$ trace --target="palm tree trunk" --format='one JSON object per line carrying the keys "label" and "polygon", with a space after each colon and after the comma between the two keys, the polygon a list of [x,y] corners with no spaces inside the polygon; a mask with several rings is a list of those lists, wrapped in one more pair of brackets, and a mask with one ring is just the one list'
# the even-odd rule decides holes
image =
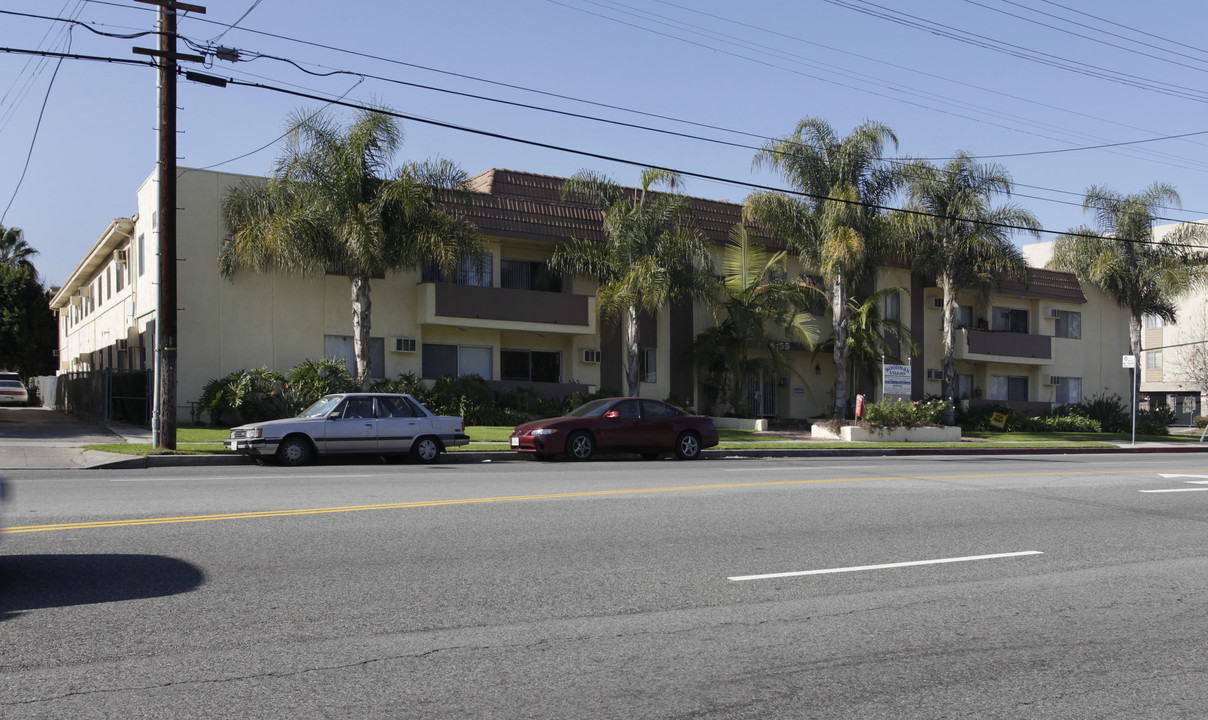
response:
{"label": "palm tree trunk", "polygon": [[638,311],[636,306],[631,306],[626,309],[625,324],[626,354],[627,360],[627,383],[628,397],[639,397],[641,376],[640,369],[640,327],[638,321]]}
{"label": "palm tree trunk", "polygon": [[1135,365],[1132,378],[1132,396],[1129,400],[1133,415],[1135,417],[1140,396],[1139,388],[1143,358],[1142,347],[1142,315],[1133,313],[1130,317],[1130,351],[1134,357]]}
{"label": "palm tree trunk", "polygon": [[836,419],[847,419],[847,362],[848,358],[846,309],[847,299],[841,275],[836,275],[832,289],[832,299],[833,315],[832,319],[834,340],[833,355],[835,379],[834,384],[834,412]]}
{"label": "palm tree trunk", "polygon": [[357,373],[357,380],[363,390],[367,390],[370,382],[371,364],[371,357],[369,352],[371,319],[371,308],[369,278],[364,275],[352,275],[351,279],[353,342]]}
{"label": "palm tree trunk", "polygon": [[943,421],[946,426],[955,424],[954,392],[955,378],[955,313],[956,309],[954,288],[951,278],[946,275],[940,279],[943,292],[943,361],[941,385],[941,396],[946,404],[943,415]]}

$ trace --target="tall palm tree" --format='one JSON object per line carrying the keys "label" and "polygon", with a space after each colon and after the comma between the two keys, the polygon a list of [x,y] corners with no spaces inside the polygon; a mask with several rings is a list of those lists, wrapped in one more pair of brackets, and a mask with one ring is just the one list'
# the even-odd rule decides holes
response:
{"label": "tall palm tree", "polygon": [[711,388],[711,398],[725,397],[732,410],[751,401],[743,391],[746,377],[757,376],[762,369],[779,373],[790,371],[791,365],[785,355],[785,343],[797,340],[810,350],[816,346],[819,335],[814,316],[805,310],[803,293],[804,283],[788,279],[785,271],[787,255],[783,250],[770,254],[762,244],[752,239],[746,225],[738,224],[731,230],[724,254],[722,280],[712,301],[721,319],[694,340],[694,356],[697,365],[709,379],[704,382]]}
{"label": "tall palm tree", "polygon": [[[676,192],[682,183],[679,174],[649,167],[642,172],[637,190],[621,187],[602,174],[585,170],[569,178],[563,185],[562,196],[584,198],[603,213],[604,242],[576,238],[556,248],[549,264],[554,270],[594,277],[599,283],[597,294],[598,313],[603,322],[620,321],[625,341],[627,393],[638,397],[641,385],[639,312],[656,312],[669,303],[705,297],[710,279],[711,261],[703,235],[696,227],[694,208],[690,199]],[[651,192],[657,186],[664,186],[669,192]]]}
{"label": "tall palm tree", "polygon": [[909,175],[907,212],[898,216],[903,229],[902,238],[907,244],[903,253],[916,273],[937,283],[943,294],[943,371],[940,394],[949,403],[944,422],[952,422],[955,373],[956,297],[961,290],[972,290],[984,298],[1006,277],[1027,280],[1028,267],[1023,255],[1009,238],[1016,228],[1036,235],[1041,227],[1033,214],[1013,204],[992,206],[995,195],[1011,196],[1012,181],[1006,169],[995,163],[979,163],[967,153],[960,152],[940,169],[924,161],[913,162],[906,171]]}
{"label": "tall palm tree", "polygon": [[15,267],[24,264],[31,264],[31,258],[39,253],[23,239],[23,233],[21,229],[0,225],[0,265]]}
{"label": "tall palm tree", "polygon": [[369,347],[371,321],[370,278],[394,271],[436,266],[450,273],[464,260],[479,258],[484,249],[475,227],[455,208],[469,196],[463,189],[466,176],[455,164],[442,160],[408,163],[393,172],[388,164],[404,138],[398,124],[385,114],[365,110],[345,130],[323,113],[296,112],[290,116],[287,146],[267,182],[235,188],[223,201],[223,213],[231,234],[220,250],[220,268],[228,279],[239,266],[262,272],[274,268],[311,274],[337,270],[350,276],[356,376],[360,385],[367,389],[372,371]]}
{"label": "tall palm tree", "polygon": [[[1176,302],[1178,298],[1207,283],[1208,276],[1208,233],[1201,225],[1185,224],[1156,240],[1152,228],[1159,207],[1180,204],[1179,194],[1166,183],[1156,182],[1138,194],[1127,195],[1097,185],[1089,188],[1084,199],[1084,211],[1095,213],[1096,228],[1081,227],[1073,229],[1056,240],[1048,267],[1074,272],[1081,280],[1097,287],[1130,313],[1130,353],[1139,359],[1142,351],[1142,317],[1153,314],[1168,322],[1176,321]],[[1134,377],[1134,391],[1139,384],[1139,372]]]}
{"label": "tall palm tree", "polygon": [[781,173],[792,188],[805,197],[792,197],[776,192],[758,192],[748,196],[743,214],[758,221],[785,240],[790,250],[821,272],[832,311],[835,374],[834,411],[837,418],[847,417],[847,367],[849,347],[846,330],[851,319],[848,300],[862,283],[871,278],[891,248],[884,213],[880,210],[901,182],[901,173],[881,157],[886,143],[898,144],[890,127],[868,120],[842,139],[824,120],[806,117],[799,122],[793,135],[766,143],[754,158],[754,166],[767,166]]}

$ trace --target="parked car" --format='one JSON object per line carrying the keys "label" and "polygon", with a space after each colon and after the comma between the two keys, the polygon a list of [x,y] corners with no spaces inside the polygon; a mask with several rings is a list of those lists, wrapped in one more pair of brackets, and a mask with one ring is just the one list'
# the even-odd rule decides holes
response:
{"label": "parked car", "polygon": [[669,450],[681,459],[696,459],[703,449],[717,445],[720,439],[711,418],[693,415],[659,400],[640,398],[609,398],[592,401],[575,409],[565,416],[534,421],[517,426],[510,437],[512,450],[523,453],[531,453],[536,459],[548,459],[563,453],[571,460],[584,461],[591,459],[597,452],[636,452],[650,460]]}
{"label": "parked car", "polygon": [[344,393],[325,396],[301,412],[297,417],[242,425],[231,429],[229,440],[223,444],[229,450],[255,456],[273,456],[283,465],[293,466],[305,464],[318,456],[355,453],[389,455],[409,453],[415,460],[432,463],[447,447],[464,445],[469,442],[462,418],[435,415],[409,394]]}
{"label": "parked car", "polygon": [[27,390],[18,374],[13,372],[0,372],[0,404],[7,405],[18,405],[23,406],[28,404],[28,394]]}

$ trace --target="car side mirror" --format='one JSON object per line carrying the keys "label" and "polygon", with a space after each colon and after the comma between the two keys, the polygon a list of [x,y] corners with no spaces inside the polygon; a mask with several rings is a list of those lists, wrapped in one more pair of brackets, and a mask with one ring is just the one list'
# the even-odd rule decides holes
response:
{"label": "car side mirror", "polygon": [[613,411],[606,412],[603,416],[604,418],[615,419],[621,417],[618,411],[613,410]]}

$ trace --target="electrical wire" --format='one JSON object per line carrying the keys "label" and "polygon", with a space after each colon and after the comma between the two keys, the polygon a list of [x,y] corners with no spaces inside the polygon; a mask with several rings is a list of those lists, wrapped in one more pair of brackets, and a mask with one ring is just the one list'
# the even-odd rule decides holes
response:
{"label": "electrical wire", "polygon": [[[0,226],[4,225],[4,220],[19,192],[27,173],[48,100],[64,58],[60,56],[57,61],[41,105],[39,113],[21,173],[9,201],[0,217]],[[71,33],[69,27],[67,49],[70,50],[71,44]]]}

